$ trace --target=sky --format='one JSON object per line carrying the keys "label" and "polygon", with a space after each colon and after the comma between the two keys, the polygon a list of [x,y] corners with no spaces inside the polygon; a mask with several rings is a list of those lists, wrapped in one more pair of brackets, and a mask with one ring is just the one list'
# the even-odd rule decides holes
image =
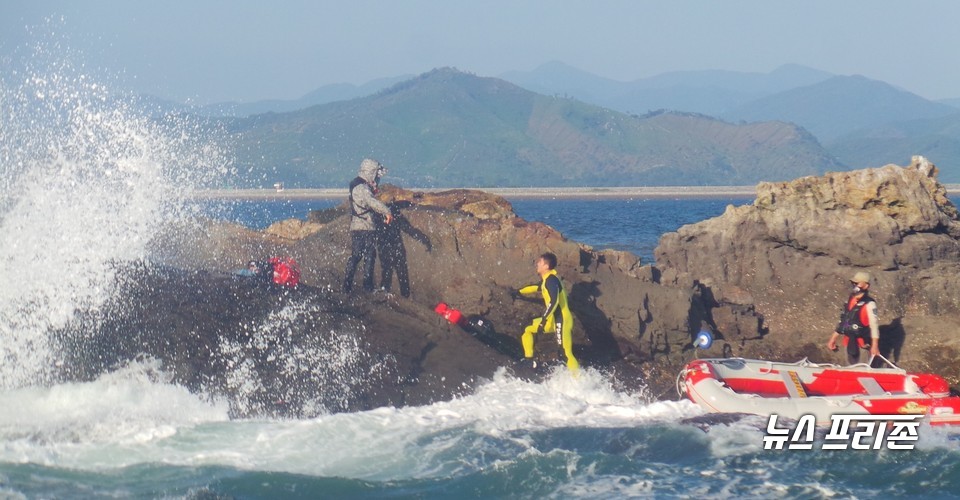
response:
{"label": "sky", "polygon": [[529,71],[554,60],[615,81],[630,81],[673,71],[709,69],[767,73],[784,64],[798,64],[841,75],[861,75],[890,83],[929,99],[960,98],[960,2],[953,0],[808,0],[786,1],[760,0],[491,0],[469,1],[441,0],[274,0],[178,0],[156,1],[106,0],[4,0],[0,2],[0,61],[11,59],[18,49],[51,38],[63,40],[76,64],[102,71],[126,89],[195,104],[229,101],[250,102],[265,99],[295,99],[323,85],[339,83],[363,84],[374,79],[419,74],[438,67],[452,67],[482,76],[497,76],[510,71]]}

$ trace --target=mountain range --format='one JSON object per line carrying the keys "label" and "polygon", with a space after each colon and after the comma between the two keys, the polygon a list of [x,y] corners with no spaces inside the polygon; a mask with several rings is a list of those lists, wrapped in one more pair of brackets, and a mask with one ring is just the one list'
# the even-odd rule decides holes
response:
{"label": "mountain range", "polygon": [[555,62],[546,64],[530,72],[516,72],[503,75],[510,81],[543,93],[562,93],[585,101],[623,111],[635,109],[667,109],[703,113],[735,123],[766,121],[783,121],[797,124],[813,134],[825,149],[847,168],[879,166],[891,163],[906,164],[914,154],[924,155],[936,163],[941,171],[940,179],[945,182],[960,183],[960,98],[932,101],[884,82],[857,75],[848,76],[836,75],[797,65],[785,65],[767,74],[720,71],[693,71],[668,73],[632,82],[616,82]]}
{"label": "mountain range", "polygon": [[547,96],[530,91],[501,79],[477,76],[449,68],[437,69],[366,97],[314,106],[294,112],[260,114],[228,121],[228,130],[237,137],[239,170],[259,174],[265,164],[273,169],[274,178],[290,186],[340,187],[354,177],[359,160],[368,155],[384,162],[390,169],[390,181],[416,187],[528,187],[682,185],[743,185],[765,180],[785,180],[843,167],[807,131],[783,121],[736,125],[695,113],[655,112],[638,117],[567,97]]}
{"label": "mountain range", "polygon": [[931,101],[885,83],[860,76],[840,76],[796,65],[787,65],[766,74],[719,71],[674,72],[632,82],[615,82],[555,62],[527,73],[515,72],[488,79],[446,67],[412,78],[383,79],[361,86],[325,86],[297,101],[274,101],[205,108],[202,114],[242,116],[223,118],[238,138],[238,163],[251,174],[242,183],[283,181],[293,186],[316,187],[338,186],[353,176],[358,159],[369,155],[402,168],[394,174],[409,186],[515,186],[734,185],[786,179],[838,170],[908,162],[912,155],[923,154],[940,166],[942,182],[960,182],[960,111],[955,100]]}
{"label": "mountain range", "polygon": [[235,102],[220,102],[201,107],[197,112],[209,116],[244,116],[272,112],[286,112],[295,111],[319,104],[352,99],[369,95],[400,82],[410,79],[415,75],[404,75],[395,77],[377,79],[361,85],[355,85],[346,83],[326,85],[312,91],[297,99],[291,100],[284,100],[276,99],[256,101],[247,103]]}
{"label": "mountain range", "polygon": [[757,99],[795,88],[818,83],[834,76],[828,73],[798,65],[784,65],[768,74],[714,70],[670,72],[630,82],[621,82],[597,76],[558,62],[549,62],[530,72],[510,72],[503,74],[502,78],[529,90],[547,95],[566,95],[593,104],[628,113],[644,113],[660,109],[694,112],[717,116]]}

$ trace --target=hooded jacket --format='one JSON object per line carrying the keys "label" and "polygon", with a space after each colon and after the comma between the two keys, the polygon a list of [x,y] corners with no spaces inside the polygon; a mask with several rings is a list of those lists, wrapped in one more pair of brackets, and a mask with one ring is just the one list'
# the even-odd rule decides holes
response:
{"label": "hooded jacket", "polygon": [[382,202],[376,199],[371,185],[376,183],[378,171],[383,167],[379,162],[371,159],[364,159],[361,163],[357,178],[350,185],[350,191],[349,195],[351,212],[350,231],[372,231],[376,229],[376,223],[373,212],[380,214],[384,218],[390,214],[390,209]]}

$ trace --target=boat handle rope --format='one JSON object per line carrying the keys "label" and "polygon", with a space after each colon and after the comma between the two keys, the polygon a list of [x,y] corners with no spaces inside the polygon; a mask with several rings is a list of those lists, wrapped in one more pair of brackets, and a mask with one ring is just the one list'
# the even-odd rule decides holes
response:
{"label": "boat handle rope", "polygon": [[676,381],[676,389],[679,397],[683,397],[686,393],[685,388],[685,381],[687,372],[686,368],[678,374]]}
{"label": "boat handle rope", "polygon": [[900,368],[882,355],[881,354],[877,354],[877,355],[871,357],[867,364],[868,366],[872,366],[872,363],[875,358],[879,358],[891,367],[895,369],[900,370]]}

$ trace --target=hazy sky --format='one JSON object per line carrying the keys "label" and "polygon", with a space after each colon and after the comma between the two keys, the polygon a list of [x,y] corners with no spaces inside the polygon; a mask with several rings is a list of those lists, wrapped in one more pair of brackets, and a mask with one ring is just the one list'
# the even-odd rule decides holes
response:
{"label": "hazy sky", "polygon": [[858,74],[890,83],[931,99],[960,97],[960,0],[689,0],[555,1],[525,0],[421,0],[401,1],[341,0],[210,1],[196,0],[145,1],[123,0],[1,0],[0,5],[0,59],[45,36],[63,38],[89,68],[103,68],[130,89],[199,104],[228,100],[293,99],[330,82],[361,84],[377,78],[421,73],[437,67],[450,66],[483,76],[497,76],[511,70],[525,71],[555,60],[604,77],[627,81],[671,71],[717,69],[766,73],[787,62],[845,75]]}

